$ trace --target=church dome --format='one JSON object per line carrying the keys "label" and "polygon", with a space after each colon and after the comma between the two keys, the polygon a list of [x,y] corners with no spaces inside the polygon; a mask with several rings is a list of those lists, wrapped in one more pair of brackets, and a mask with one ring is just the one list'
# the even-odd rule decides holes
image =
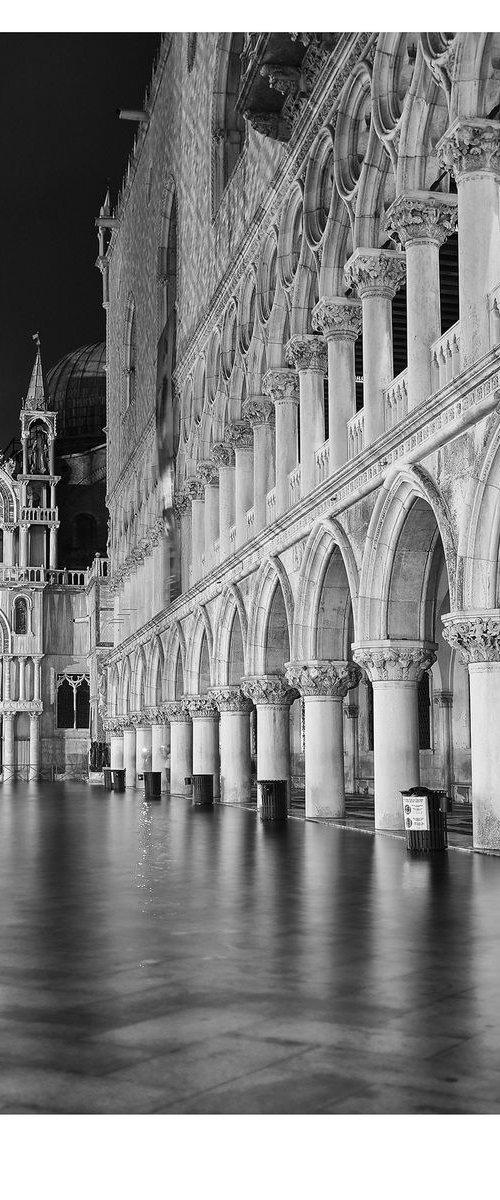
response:
{"label": "church dome", "polygon": [[47,374],[46,380],[49,403],[57,412],[57,443],[60,452],[63,443],[67,452],[87,449],[105,441],[103,430],[106,421],[106,399],[105,342],[83,346],[64,356]]}

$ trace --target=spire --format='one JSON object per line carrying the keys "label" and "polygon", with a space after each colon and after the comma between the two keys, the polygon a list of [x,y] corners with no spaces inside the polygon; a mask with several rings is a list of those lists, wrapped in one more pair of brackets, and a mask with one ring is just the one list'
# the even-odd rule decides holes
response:
{"label": "spire", "polygon": [[42,411],[46,409],[47,405],[47,400],[41,359],[40,338],[37,331],[33,336],[36,346],[36,356],[29,386],[28,392],[23,402],[23,408],[38,411]]}
{"label": "spire", "polygon": [[111,216],[111,205],[110,188],[108,183],[108,185],[105,198],[100,210],[100,217],[107,217]]}

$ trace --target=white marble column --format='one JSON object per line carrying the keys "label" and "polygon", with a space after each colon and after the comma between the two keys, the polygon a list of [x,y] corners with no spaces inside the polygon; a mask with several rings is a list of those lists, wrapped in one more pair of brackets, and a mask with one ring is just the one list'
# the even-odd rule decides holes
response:
{"label": "white marble column", "polygon": [[226,427],[225,436],[226,442],[233,447],[235,456],[235,508],[236,544],[232,549],[236,549],[245,543],[248,539],[247,513],[253,506],[254,464],[252,427],[248,420],[233,421]]}
{"label": "white marble column", "polygon": [[322,297],[313,310],[312,317],[313,328],[317,329],[327,338],[328,356],[329,455],[329,475],[333,474],[347,462],[348,453],[347,425],[356,412],[354,344],[361,331],[362,319],[361,301],[343,297]]}
{"label": "white marble column", "polygon": [[344,713],[346,720],[346,739],[347,753],[346,776],[346,792],[353,794],[356,792],[356,786],[359,774],[359,735],[358,728],[359,708],[358,704],[350,703],[344,706]]}
{"label": "white marble column", "polygon": [[316,451],[325,443],[324,394],[324,380],[328,367],[326,343],[320,334],[293,336],[286,346],[285,354],[287,362],[297,370],[299,377],[300,409],[300,439],[301,497],[308,495],[316,486]]}
{"label": "white marble column", "polygon": [[57,555],[57,534],[59,523],[55,524],[51,524],[49,528],[49,565],[50,569],[55,570],[57,567],[58,560]]}
{"label": "white marble column", "polygon": [[33,666],[34,670],[33,681],[33,699],[38,701],[41,697],[41,656],[33,656]]}
{"label": "white marble column", "polygon": [[3,655],[3,700],[10,700],[11,696],[12,659],[11,655]]}
{"label": "white marble column", "polygon": [[20,701],[24,701],[26,696],[25,687],[25,670],[26,658],[23,656],[18,656],[18,697]]}
{"label": "white marble column", "polygon": [[458,654],[469,672],[470,698],[473,834],[474,848],[485,850],[500,850],[500,609],[452,613],[443,618],[444,627],[443,636]]}
{"label": "white marble column", "polygon": [[275,478],[274,440],[275,422],[274,408],[269,398],[265,396],[253,396],[247,398],[242,405],[243,416],[249,421],[253,431],[253,465],[254,469],[253,492],[253,503],[254,511],[253,534],[257,532],[266,525],[266,495],[274,488]]}
{"label": "white marble column", "polygon": [[166,721],[164,708],[162,705],[148,708],[147,715],[151,724],[151,771],[162,773],[162,789],[164,786],[165,780],[166,760],[170,750],[170,736],[169,727]]}
{"label": "white marble column", "polygon": [[452,732],[452,717],[453,695],[450,691],[434,692],[433,700],[438,709],[440,720],[440,734],[439,739],[442,758],[442,783],[448,797],[453,798],[453,755]]}
{"label": "white marble column", "polygon": [[143,775],[145,771],[151,771],[152,751],[152,737],[151,726],[143,715],[133,717],[136,733],[136,786],[140,786],[139,775]]}
{"label": "white marble column", "polygon": [[392,326],[392,301],[396,292],[405,281],[406,273],[405,255],[395,251],[366,248],[358,248],[347,262],[344,274],[347,287],[355,287],[362,302],[363,326],[363,346],[364,448],[370,446],[384,431],[384,391],[394,378]]}
{"label": "white marble column", "polygon": [[209,689],[220,714],[220,790],[222,803],[244,804],[250,801],[251,791],[250,720],[251,702],[243,693],[239,685],[225,685]]}
{"label": "white marble column", "polygon": [[209,461],[197,464],[197,474],[204,487],[204,541],[205,575],[219,562],[219,556],[215,557],[214,545],[219,537],[219,475],[217,465]]}
{"label": "white marble column", "polygon": [[15,754],[14,747],[14,714],[10,712],[3,714],[3,753],[2,757],[3,765],[3,775],[4,781],[12,779],[14,775]]}
{"label": "white marble column", "polygon": [[441,336],[439,248],[456,229],[458,217],[456,196],[437,192],[403,192],[393,203],[386,214],[385,225],[389,236],[394,240],[398,239],[406,252],[408,385],[408,410],[413,409],[429,398],[433,391],[431,348],[433,342]]}
{"label": "white marble column", "polygon": [[404,829],[401,792],[420,784],[418,709],[418,682],[421,676],[435,661],[435,645],[423,642],[382,640],[353,645],[353,656],[356,662],[364,668],[372,683],[374,712],[374,759],[375,827],[379,829]]}
{"label": "white marble column", "polygon": [[29,737],[29,781],[38,781],[40,777],[40,728],[41,712],[30,712]]}
{"label": "white marble column", "polygon": [[191,778],[193,771],[193,730],[191,717],[182,701],[169,701],[162,706],[170,725],[170,794],[185,796],[191,794],[191,784],[185,784],[185,778]]}
{"label": "white marble column", "polygon": [[204,486],[198,478],[190,478],[185,481],[183,492],[189,497],[191,504],[191,551],[190,574],[190,586],[192,586],[202,578],[204,573],[205,541],[205,517]]}
{"label": "white marble column", "polygon": [[124,765],[124,733],[120,718],[106,720],[104,727],[110,736],[110,768],[117,770],[123,769]]}
{"label": "white marble column", "polygon": [[182,491],[174,494],[173,509],[178,528],[178,535],[180,547],[181,592],[189,590],[190,584],[191,540],[191,506],[189,497]]}
{"label": "white marble column", "polygon": [[187,695],[182,698],[191,716],[193,728],[193,774],[204,774],[213,776],[213,794],[214,800],[220,796],[220,766],[219,743],[219,710],[210,694],[203,695]]}
{"label": "white marble column", "polygon": [[12,523],[6,523],[4,526],[4,537],[3,560],[5,566],[10,566],[14,565],[14,533],[16,529],[16,525]]}
{"label": "white marble column", "polygon": [[130,719],[122,718],[123,726],[123,754],[124,756],[123,765],[125,769],[125,779],[126,787],[136,788],[136,730]]}
{"label": "white marble column", "polygon": [[276,507],[276,517],[289,510],[289,474],[298,464],[298,425],[299,381],[297,372],[291,369],[281,368],[266,372],[263,381],[263,392],[272,399],[275,407]]}
{"label": "white marble column", "polygon": [[19,565],[23,567],[28,566],[29,550],[29,524],[23,522],[19,527]]}
{"label": "white marble column", "polygon": [[358,685],[361,670],[354,663],[326,660],[312,660],[306,663],[294,662],[286,664],[286,677],[291,687],[295,688],[304,698],[305,716],[305,803],[306,817],[331,818],[342,817],[345,813],[343,711],[343,701],[349,690]]}
{"label": "white marble column", "polygon": [[456,119],[436,147],[441,166],[453,174],[457,184],[458,204],[459,280],[459,301],[462,368],[471,365],[490,350],[490,317],[488,295],[500,282],[500,205],[499,192],[500,170],[500,120],[472,117]]}
{"label": "white marble column", "polygon": [[230,531],[235,522],[235,457],[233,448],[227,442],[219,442],[212,446],[211,456],[219,471],[219,562],[225,561],[231,552]]}
{"label": "white marble column", "polygon": [[[299,693],[291,689],[284,676],[276,674],[267,674],[260,676],[244,676],[241,681],[242,692],[255,704],[257,713],[257,781],[272,780],[286,780],[289,805],[291,786],[290,744],[290,706]],[[259,808],[261,801],[258,789],[257,803]]]}

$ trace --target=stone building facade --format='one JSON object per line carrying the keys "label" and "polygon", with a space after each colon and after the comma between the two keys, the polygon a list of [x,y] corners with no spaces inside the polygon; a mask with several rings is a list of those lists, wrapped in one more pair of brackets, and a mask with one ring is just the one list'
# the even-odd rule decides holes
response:
{"label": "stone building facade", "polygon": [[475,847],[500,848],[500,599],[499,594],[500,376],[500,34],[259,34],[165,34],[117,207],[107,198],[98,220],[107,332],[107,475],[114,646],[107,659],[107,720],[112,760],[133,787],[144,766],[170,770],[170,790],[182,793],[191,771],[211,774],[224,802],[248,799],[253,779],[282,779],[305,788],[306,815],[325,818],[343,815],[346,791],[374,792],[375,822],[379,829],[402,828],[401,790],[422,782],[472,802]]}

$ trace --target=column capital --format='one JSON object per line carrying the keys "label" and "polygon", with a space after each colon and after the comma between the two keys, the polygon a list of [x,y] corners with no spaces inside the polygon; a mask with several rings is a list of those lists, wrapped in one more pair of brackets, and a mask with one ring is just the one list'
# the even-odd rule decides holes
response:
{"label": "column capital", "polygon": [[275,407],[280,404],[299,404],[300,394],[298,373],[293,369],[284,367],[267,371],[263,378],[262,384],[264,393],[270,397],[274,403]]}
{"label": "column capital", "polygon": [[355,341],[361,332],[362,324],[362,306],[360,300],[346,297],[324,296],[318,302],[312,310],[312,327],[322,333],[327,340],[338,339]]}
{"label": "column capital", "polygon": [[216,463],[211,461],[205,461],[197,464],[197,476],[204,486],[211,485],[218,486],[218,467]]}
{"label": "column capital", "polygon": [[474,174],[487,173],[500,177],[500,121],[477,117],[473,118],[457,118],[437,144],[436,149],[439,163],[446,170],[453,174],[457,182]]}
{"label": "column capital", "polygon": [[122,721],[118,716],[113,718],[105,718],[102,723],[105,734],[106,732],[114,736],[119,736],[123,734]]}
{"label": "column capital", "polygon": [[388,234],[391,238],[399,240],[402,246],[423,242],[431,242],[441,246],[447,238],[456,231],[458,222],[458,195],[424,191],[404,191],[396,199],[387,211],[384,224]]}
{"label": "column capital", "polygon": [[129,714],[129,720],[133,727],[137,730],[149,728],[150,723],[148,717],[142,712],[137,712]]}
{"label": "column capital", "polygon": [[316,333],[293,336],[288,342],[285,348],[285,360],[299,372],[304,370],[315,371],[326,374],[328,368],[327,349],[324,338]]}
{"label": "column capital", "polygon": [[154,706],[149,706],[145,709],[145,713],[149,723],[151,724],[160,724],[163,720],[162,715],[162,711],[160,707],[156,705]]}
{"label": "column capital", "polygon": [[263,674],[265,675],[243,677],[241,681],[241,687],[245,695],[257,705],[283,707],[288,707],[298,696],[297,690],[291,687],[283,675],[275,674]]}
{"label": "column capital", "polygon": [[189,497],[183,492],[176,492],[173,501],[173,509],[175,517],[179,520],[187,512],[189,505]]}
{"label": "column capital", "polygon": [[250,699],[246,696],[239,685],[224,685],[219,687],[214,687],[210,689],[210,696],[212,697],[220,712],[236,712],[245,713],[250,712],[252,707]]}
{"label": "column capital", "polygon": [[354,662],[315,659],[307,662],[290,662],[285,664],[285,672],[288,683],[304,697],[328,697],[334,699],[344,699],[350,689],[358,685],[361,675],[361,669]]}
{"label": "column capital", "polygon": [[430,668],[436,659],[436,644],[422,641],[396,641],[388,640],[374,641],[353,645],[353,659],[365,670],[371,682],[390,681],[403,681],[418,682],[423,673]]}
{"label": "column capital", "polygon": [[404,254],[398,251],[384,250],[372,248],[358,248],[349,259],[344,269],[344,276],[347,287],[355,287],[360,298],[376,296],[392,299],[397,291],[403,284],[406,278],[406,259]]}
{"label": "column capital", "polygon": [[453,693],[449,691],[439,691],[433,693],[433,699],[437,706],[443,709],[450,709],[453,705]]}
{"label": "column capital", "polygon": [[247,418],[242,420],[238,420],[228,423],[225,429],[225,441],[235,449],[253,449],[253,433],[251,423]]}
{"label": "column capital", "polygon": [[135,725],[130,716],[122,716],[120,719],[120,726],[124,734],[133,732],[135,735]]}
{"label": "column capital", "polygon": [[214,463],[219,469],[222,467],[234,466],[235,460],[234,451],[233,447],[223,440],[222,442],[214,443],[211,449],[211,457]]}
{"label": "column capital", "polygon": [[199,478],[190,477],[185,481],[183,490],[185,494],[191,502],[196,501],[204,500],[204,486]]}
{"label": "column capital", "polygon": [[355,704],[349,704],[344,707],[344,711],[347,718],[352,719],[357,719],[359,716],[359,706]]}
{"label": "column capital", "polygon": [[274,409],[271,400],[266,395],[254,395],[247,398],[242,405],[242,411],[244,416],[249,422],[252,428],[267,424],[274,424]]}
{"label": "column capital", "polygon": [[467,665],[471,663],[492,663],[500,662],[500,608],[490,610],[464,611],[447,614],[442,618],[444,627],[443,636],[453,650],[458,652],[463,663]]}
{"label": "column capital", "polygon": [[207,693],[202,695],[186,694],[183,699],[192,719],[194,720],[204,718],[214,718],[219,716],[219,711],[212,695]]}
{"label": "column capital", "polygon": [[166,717],[169,723],[187,723],[191,721],[191,717],[182,700],[180,701],[167,701],[163,707]]}

